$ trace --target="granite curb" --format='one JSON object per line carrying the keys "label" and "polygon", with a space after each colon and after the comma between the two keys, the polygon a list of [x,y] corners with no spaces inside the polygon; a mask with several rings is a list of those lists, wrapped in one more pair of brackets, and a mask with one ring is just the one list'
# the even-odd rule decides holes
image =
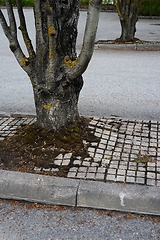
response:
{"label": "granite curb", "polygon": [[64,205],[74,207],[86,207],[98,209],[112,210],[142,214],[160,215],[160,193],[158,187],[148,186],[149,187],[144,186],[129,184],[130,185],[123,184],[98,182],[72,179],[60,178],[49,176],[37,175],[28,173],[14,172],[10,171],[0,170],[0,198],[6,199],[23,200],[23,201],[36,202],[45,204],[49,204]]}
{"label": "granite curb", "polygon": [[160,51],[160,42],[158,43],[154,43],[150,42],[152,43],[146,43],[146,44],[144,43],[140,44],[142,43],[129,44],[125,43],[127,44],[110,43],[96,43],[95,46],[95,50],[118,50],[135,51]]}

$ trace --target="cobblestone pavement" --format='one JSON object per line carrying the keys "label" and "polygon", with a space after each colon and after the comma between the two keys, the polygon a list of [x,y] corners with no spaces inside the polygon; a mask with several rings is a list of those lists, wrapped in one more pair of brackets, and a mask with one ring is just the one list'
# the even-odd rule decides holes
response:
{"label": "cobblestone pavement", "polygon": [[[108,119],[98,118],[93,118],[90,122],[89,126],[94,133],[96,137],[100,138],[99,144],[94,142],[88,148],[89,157],[83,159],[81,156],[77,157],[74,161],[75,167],[70,168],[67,175],[68,178],[87,179],[108,182],[106,181],[126,183],[132,183],[153,186],[160,186],[160,122],[154,121],[148,121],[130,120],[113,117]],[[35,122],[35,117],[0,117],[0,140],[2,140],[8,136],[14,135],[18,126],[22,124],[30,124]],[[60,166],[68,166],[73,153],[68,153],[64,155],[60,154],[56,157],[55,162],[58,168],[48,169],[39,169],[35,167],[34,169],[37,173],[50,171],[54,172],[59,171]]]}

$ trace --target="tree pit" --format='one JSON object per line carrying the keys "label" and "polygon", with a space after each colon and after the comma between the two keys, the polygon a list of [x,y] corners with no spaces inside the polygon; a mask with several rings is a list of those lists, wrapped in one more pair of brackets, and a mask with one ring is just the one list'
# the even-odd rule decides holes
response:
{"label": "tree pit", "polygon": [[[63,177],[66,177],[68,172],[71,167],[77,167],[73,163],[75,159],[79,158],[83,159],[89,156],[87,150],[91,143],[92,142],[98,142],[99,140],[94,134],[88,126],[89,126],[90,119],[82,118],[81,116],[80,120],[73,124],[69,124],[66,128],[64,127],[60,129],[60,131],[56,132],[52,130],[47,130],[36,126],[36,123],[29,125],[22,125],[16,129],[17,132],[12,136],[6,138],[2,141],[0,141],[0,169],[25,172],[36,173],[35,169],[60,169],[56,172],[52,171],[39,171],[38,173]],[[72,153],[69,165],[65,166],[62,165],[58,166],[54,163],[58,155],[64,156],[67,153]]]}

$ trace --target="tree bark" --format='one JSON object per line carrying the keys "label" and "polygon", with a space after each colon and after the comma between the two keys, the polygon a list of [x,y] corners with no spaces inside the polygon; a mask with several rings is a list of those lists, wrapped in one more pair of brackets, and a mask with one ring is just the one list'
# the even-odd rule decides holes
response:
{"label": "tree bark", "polygon": [[136,24],[138,20],[138,10],[142,0],[115,0],[115,5],[116,5],[120,21],[121,27],[121,35],[119,39],[119,40],[124,41],[134,41],[135,39],[136,28]]}

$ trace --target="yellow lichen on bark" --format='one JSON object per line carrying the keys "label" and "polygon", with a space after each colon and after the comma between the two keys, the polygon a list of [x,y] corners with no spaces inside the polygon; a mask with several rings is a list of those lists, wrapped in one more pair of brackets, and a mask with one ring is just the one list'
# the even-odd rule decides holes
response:
{"label": "yellow lichen on bark", "polygon": [[51,36],[55,35],[55,29],[54,24],[53,26],[49,26],[48,29],[48,34]]}
{"label": "yellow lichen on bark", "polygon": [[28,58],[22,58],[21,61],[22,67],[25,67],[28,63],[29,62]]}
{"label": "yellow lichen on bark", "polygon": [[48,104],[44,104],[43,108],[44,106],[44,109],[46,109],[50,110],[51,108],[51,107],[50,103],[46,103]]}
{"label": "yellow lichen on bark", "polygon": [[76,60],[73,61],[65,57],[64,60],[65,65],[69,67],[69,68],[73,68],[76,64]]}

